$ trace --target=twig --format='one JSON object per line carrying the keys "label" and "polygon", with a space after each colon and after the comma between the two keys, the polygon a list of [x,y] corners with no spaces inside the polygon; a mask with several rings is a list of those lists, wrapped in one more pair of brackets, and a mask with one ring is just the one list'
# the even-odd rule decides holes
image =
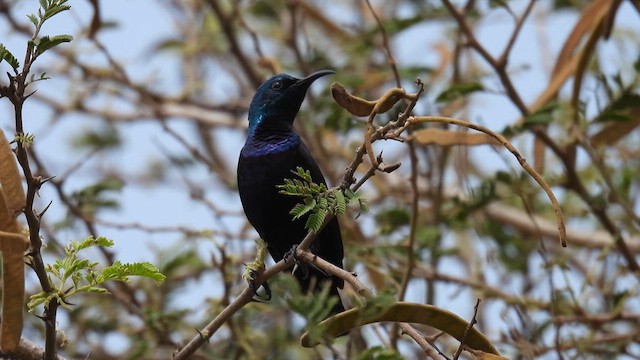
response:
{"label": "twig", "polygon": [[470,330],[477,322],[476,318],[477,316],[479,305],[481,301],[478,297],[476,303],[474,307],[474,313],[471,322],[470,321],[465,331],[463,337],[457,350],[453,358],[454,360],[458,359],[462,352],[463,351],[465,342],[467,337]]}
{"label": "twig", "polygon": [[[252,301],[254,294],[254,290],[248,285],[238,296],[238,297],[234,300],[208,324],[201,330],[197,331],[198,334],[191,339],[185,346],[178,350],[173,355],[173,359],[178,360],[187,359],[192,355],[211,338],[220,327],[224,324],[240,309]],[[275,275],[285,270],[293,265],[292,261],[281,260],[273,266],[258,274],[252,283],[256,286],[259,286]]]}
{"label": "twig", "polygon": [[408,323],[400,323],[399,326],[402,330],[402,332],[412,338],[422,349],[426,356],[435,360],[440,358],[440,352],[430,344],[427,338],[423,335],[416,329]]}
{"label": "twig", "polygon": [[[479,131],[491,136],[514,155],[523,168],[540,186],[545,192],[551,201],[556,217],[559,235],[559,239],[563,247],[566,247],[566,227],[564,221],[564,217],[558,201],[553,192],[542,176],[533,169],[526,161],[515,147],[503,136],[483,126],[465,121],[452,118],[435,116],[423,116],[421,117],[411,117],[407,122],[408,125],[412,125],[431,122],[442,123],[446,123],[465,127]],[[402,133],[401,129],[396,133]]]}
{"label": "twig", "polygon": [[386,30],[382,21],[375,11],[369,0],[366,0],[366,3],[370,11],[375,19],[382,36],[383,40],[383,46],[388,63],[391,68],[393,72],[396,83],[396,87],[401,87],[400,75],[396,65],[396,61],[391,51],[390,42]]}

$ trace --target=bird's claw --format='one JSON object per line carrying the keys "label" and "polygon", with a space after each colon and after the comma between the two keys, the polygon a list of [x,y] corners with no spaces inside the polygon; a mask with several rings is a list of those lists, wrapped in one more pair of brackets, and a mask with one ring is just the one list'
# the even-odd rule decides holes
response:
{"label": "bird's claw", "polygon": [[308,269],[306,265],[304,264],[301,265],[301,262],[297,259],[296,252],[298,245],[299,244],[294,244],[292,248],[284,254],[284,260],[288,262],[293,260],[294,264],[292,271],[292,274],[294,274],[300,269],[303,273],[303,279],[306,279],[309,275]]}
{"label": "bird's claw", "polygon": [[[248,283],[249,287],[254,294],[253,301],[266,302],[271,299],[271,291],[266,281],[260,285],[256,285],[255,281],[260,273],[265,270],[265,259],[267,247],[266,243],[261,239],[256,240],[257,248],[256,260],[245,265],[245,269],[242,276]],[[259,287],[263,287],[265,291],[265,295],[258,294]]]}
{"label": "bird's claw", "polygon": [[296,266],[299,262],[296,256],[296,252],[298,245],[299,244],[294,244],[291,249],[284,254],[284,259],[286,262],[293,261],[296,263]]}
{"label": "bird's claw", "polygon": [[[265,281],[264,283],[257,287],[256,288],[254,284],[250,284],[250,287],[253,291],[254,295],[252,299],[253,301],[258,302],[268,302],[270,301],[272,297],[272,293],[270,288],[267,282]],[[264,288],[265,293],[263,294],[259,294],[258,291],[260,287]]]}
{"label": "bird's claw", "polygon": [[[250,289],[254,293],[253,300],[259,302],[266,302],[270,301],[272,297],[272,293],[270,287],[266,281],[260,285],[256,285],[256,279],[259,274],[264,268],[256,270],[250,267],[255,264],[251,263],[245,265],[245,271],[242,276],[247,282]],[[260,287],[264,288],[264,294],[257,293]]]}

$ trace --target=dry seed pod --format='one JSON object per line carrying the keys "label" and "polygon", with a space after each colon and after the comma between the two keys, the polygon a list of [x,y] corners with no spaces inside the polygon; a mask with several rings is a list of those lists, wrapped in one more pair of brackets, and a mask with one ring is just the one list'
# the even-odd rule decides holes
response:
{"label": "dry seed pod", "polygon": [[342,107],[348,111],[352,114],[356,116],[369,116],[373,110],[376,105],[376,102],[366,100],[362,98],[349,94],[341,84],[334,82],[331,86],[332,95],[336,102]]}

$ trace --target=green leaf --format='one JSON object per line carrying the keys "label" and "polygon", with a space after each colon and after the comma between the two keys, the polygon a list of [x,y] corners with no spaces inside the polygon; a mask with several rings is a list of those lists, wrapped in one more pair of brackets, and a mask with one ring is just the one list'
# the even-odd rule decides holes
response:
{"label": "green leaf", "polygon": [[39,26],[39,22],[38,18],[34,15],[32,14],[27,15],[27,16],[32,24],[37,27]]}
{"label": "green leaf", "polygon": [[313,182],[312,177],[309,170],[306,170],[301,167],[297,166],[299,167],[296,167],[296,171],[293,173],[295,174],[300,177],[300,178],[306,182],[311,183]]}
{"label": "green leaf", "polygon": [[[61,12],[66,11],[70,9],[70,5],[62,5],[67,1],[62,1],[59,3],[53,3],[47,6],[43,6],[42,7],[45,11],[41,18],[44,20],[46,20],[52,17]],[[41,4],[42,5],[42,1]]]}
{"label": "green leaf", "polygon": [[75,241],[71,241],[66,248],[69,253],[76,253],[84,249],[95,246],[108,247],[112,247],[114,244],[113,240],[100,236],[97,238],[92,237],[94,236],[90,236],[83,240],[79,242]]}
{"label": "green leaf", "polygon": [[114,127],[105,125],[89,130],[83,132],[73,139],[72,145],[76,148],[80,149],[97,150],[111,149],[115,148],[122,143],[122,140],[119,132]]}
{"label": "green leaf", "polygon": [[4,60],[5,61],[16,71],[18,70],[19,66],[19,61],[15,57],[10,51],[6,49],[2,43],[0,43],[0,61]]}
{"label": "green leaf", "polygon": [[156,266],[148,262],[134,263],[123,263],[116,261],[111,265],[103,270],[96,280],[99,283],[109,280],[114,280],[127,282],[129,281],[128,277],[133,276],[139,276],[149,278],[156,281],[158,285],[167,278],[160,272]]}
{"label": "green leaf", "polygon": [[304,203],[300,203],[296,204],[292,210],[291,209],[290,214],[294,216],[293,220],[296,220],[303,216],[314,209],[316,207],[317,203],[315,199],[311,198],[305,198]]}
{"label": "green leaf", "polygon": [[320,229],[328,213],[327,206],[328,200],[323,197],[318,200],[318,204],[313,212],[309,216],[305,225],[305,228],[314,232],[318,232]]}
{"label": "green leaf", "polygon": [[528,115],[523,121],[522,126],[526,128],[527,127],[535,125],[542,125],[551,123],[553,119],[554,112],[559,108],[559,104],[556,102],[550,102],[542,107],[534,113]]}
{"label": "green leaf", "polygon": [[471,93],[484,90],[483,84],[477,83],[462,83],[460,84],[455,84],[450,87],[438,95],[436,99],[437,102],[450,102],[458,98],[462,97]]}
{"label": "green leaf", "polygon": [[335,200],[336,198],[335,213],[337,215],[341,215],[345,214],[346,210],[346,207],[347,203],[344,194],[339,190],[338,190],[334,192]]}
{"label": "green leaf", "polygon": [[632,91],[634,90],[627,90],[623,92],[601,111],[594,120],[594,122],[603,122],[612,121],[621,122],[630,121],[632,118],[630,111],[640,108],[640,96]]}
{"label": "green leaf", "polygon": [[73,40],[73,36],[69,35],[57,35],[52,37],[46,36],[39,39],[39,41],[35,42],[36,48],[36,53],[39,55],[52,48],[62,43],[69,42]]}

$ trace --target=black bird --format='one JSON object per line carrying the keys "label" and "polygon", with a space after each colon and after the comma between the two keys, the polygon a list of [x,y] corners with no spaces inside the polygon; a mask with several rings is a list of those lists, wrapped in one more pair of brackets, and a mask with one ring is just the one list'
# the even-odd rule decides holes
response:
{"label": "black bird", "polygon": [[[293,177],[292,171],[299,167],[309,171],[315,184],[324,184],[325,180],[317,163],[306,146],[293,128],[293,123],[310,85],[318,78],[335,72],[325,70],[316,72],[302,79],[296,78],[286,74],[278,74],[269,79],[258,88],[250,106],[248,117],[249,121],[248,136],[240,154],[237,172],[239,193],[244,210],[248,219],[268,246],[269,253],[276,262],[280,260],[307,235],[305,228],[306,216],[293,221],[290,211],[301,198],[280,194],[277,185],[284,184],[284,179]],[[318,235],[310,248],[313,253],[337,266],[342,268],[343,246],[339,225],[335,217]],[[314,291],[318,291],[327,281],[331,281],[330,294],[339,297],[337,289],[343,287],[343,280],[329,275],[311,266],[300,264],[298,270],[293,272],[305,293],[313,283]],[[334,313],[343,312],[344,308],[340,301],[333,309]]]}

